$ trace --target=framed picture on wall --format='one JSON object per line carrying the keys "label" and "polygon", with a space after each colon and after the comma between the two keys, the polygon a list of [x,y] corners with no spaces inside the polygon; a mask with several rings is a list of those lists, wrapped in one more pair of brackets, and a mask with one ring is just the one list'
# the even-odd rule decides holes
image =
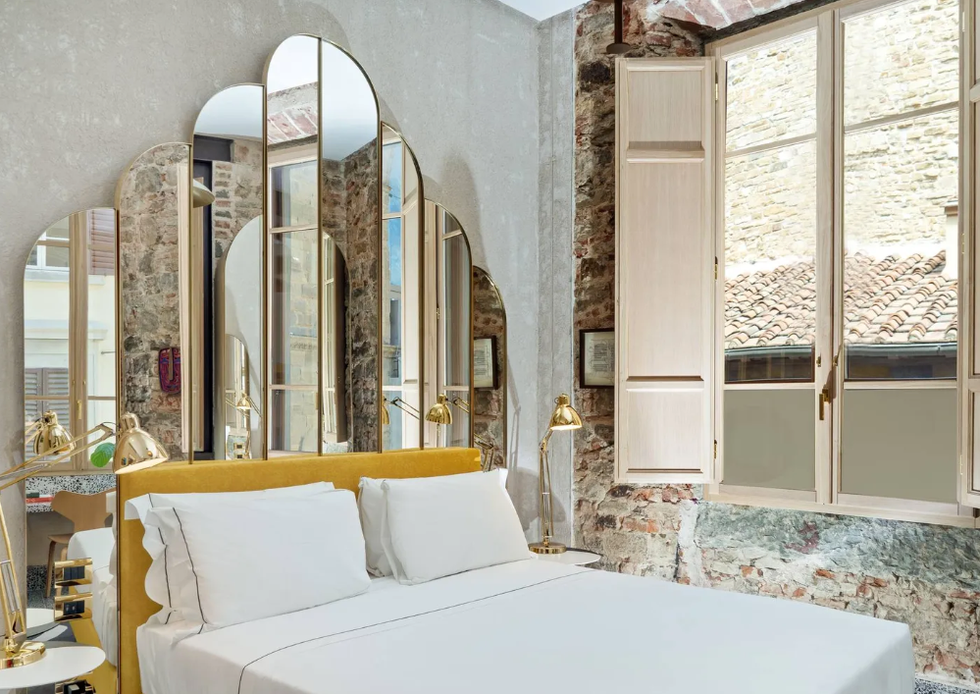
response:
{"label": "framed picture on wall", "polygon": [[615,334],[613,329],[601,329],[597,330],[580,330],[580,383],[582,388],[594,388],[615,387]]}
{"label": "framed picture on wall", "polygon": [[497,379],[498,379],[496,364],[496,337],[491,337],[473,339],[473,356],[474,388],[491,389],[498,387]]}

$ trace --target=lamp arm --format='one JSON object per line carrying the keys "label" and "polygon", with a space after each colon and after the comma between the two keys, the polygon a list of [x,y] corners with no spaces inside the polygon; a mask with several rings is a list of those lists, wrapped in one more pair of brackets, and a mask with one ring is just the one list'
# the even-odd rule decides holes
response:
{"label": "lamp arm", "polygon": [[25,443],[29,441],[36,435],[40,428],[41,419],[36,419],[28,425],[25,426],[25,435],[24,439]]}
{"label": "lamp arm", "polygon": [[469,403],[458,396],[454,396],[450,402],[466,413],[469,414],[471,410]]}
{"label": "lamp arm", "polygon": [[388,403],[411,415],[416,419],[420,419],[420,411],[401,399],[396,397]]}
{"label": "lamp arm", "polygon": [[[88,431],[71,439],[65,446],[71,449],[46,460],[47,454],[37,455],[20,464],[0,473],[0,491],[17,484],[41,470],[56,464],[63,462],[76,453],[84,451],[103,442],[116,435],[115,430],[106,424],[99,424]],[[97,432],[102,432],[100,437],[87,443],[80,448],[74,448],[75,444],[81,443],[89,436]]]}
{"label": "lamp arm", "polygon": [[539,447],[539,501],[542,518],[542,542],[545,546],[549,545],[553,530],[553,506],[551,490],[550,467],[548,456],[548,443],[553,432],[550,427],[542,440]]}

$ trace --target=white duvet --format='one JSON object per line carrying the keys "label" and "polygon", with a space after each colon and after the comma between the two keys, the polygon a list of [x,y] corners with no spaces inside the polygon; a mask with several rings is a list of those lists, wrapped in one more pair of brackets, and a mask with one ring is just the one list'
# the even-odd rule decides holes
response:
{"label": "white duvet", "polygon": [[461,574],[414,586],[399,585],[391,579],[374,580],[368,593],[316,608],[233,626],[191,637],[172,645],[172,625],[144,625],[137,633],[144,694],[321,694],[377,694],[388,691],[403,694],[513,694],[621,692],[649,691],[658,694],[913,694],[914,668],[910,633],[904,625],[794,602],[696,588],[532,559]]}
{"label": "white duvet", "polygon": [[116,665],[117,641],[117,601],[115,583],[110,564],[112,551],[114,544],[114,532],[111,527],[74,533],[69,542],[67,550],[67,559],[92,558],[92,620],[106,658],[112,665]]}

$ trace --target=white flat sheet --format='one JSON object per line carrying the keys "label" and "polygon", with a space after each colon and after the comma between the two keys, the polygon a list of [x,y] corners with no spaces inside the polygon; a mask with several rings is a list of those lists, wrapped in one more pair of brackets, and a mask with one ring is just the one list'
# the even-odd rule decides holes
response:
{"label": "white flat sheet", "polygon": [[459,574],[416,586],[402,586],[387,578],[374,581],[368,593],[317,608],[230,627],[172,643],[172,625],[144,625],[137,633],[144,694],[322,694],[377,694],[384,691],[405,694],[519,694],[654,691],[658,694],[913,694],[914,665],[908,626],[795,602],[723,592],[533,560]]}
{"label": "white flat sheet", "polygon": [[93,578],[92,591],[92,619],[102,648],[106,654],[106,658],[111,664],[116,665],[117,641],[117,602],[115,584],[109,564],[114,542],[114,532],[112,528],[75,532],[70,540],[67,551],[67,559],[91,558]]}

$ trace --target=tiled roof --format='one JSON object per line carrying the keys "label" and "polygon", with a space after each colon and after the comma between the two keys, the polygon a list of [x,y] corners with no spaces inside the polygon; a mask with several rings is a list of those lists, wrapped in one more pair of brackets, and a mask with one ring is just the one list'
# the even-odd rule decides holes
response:
{"label": "tiled roof", "polygon": [[[955,277],[944,277],[945,251],[875,258],[860,252],[845,260],[845,340],[850,343],[867,344],[895,344],[953,342],[957,335],[957,282]],[[813,261],[788,261],[770,269],[744,272],[726,280],[725,331],[725,348],[730,349],[809,344],[813,343],[816,294]]]}

